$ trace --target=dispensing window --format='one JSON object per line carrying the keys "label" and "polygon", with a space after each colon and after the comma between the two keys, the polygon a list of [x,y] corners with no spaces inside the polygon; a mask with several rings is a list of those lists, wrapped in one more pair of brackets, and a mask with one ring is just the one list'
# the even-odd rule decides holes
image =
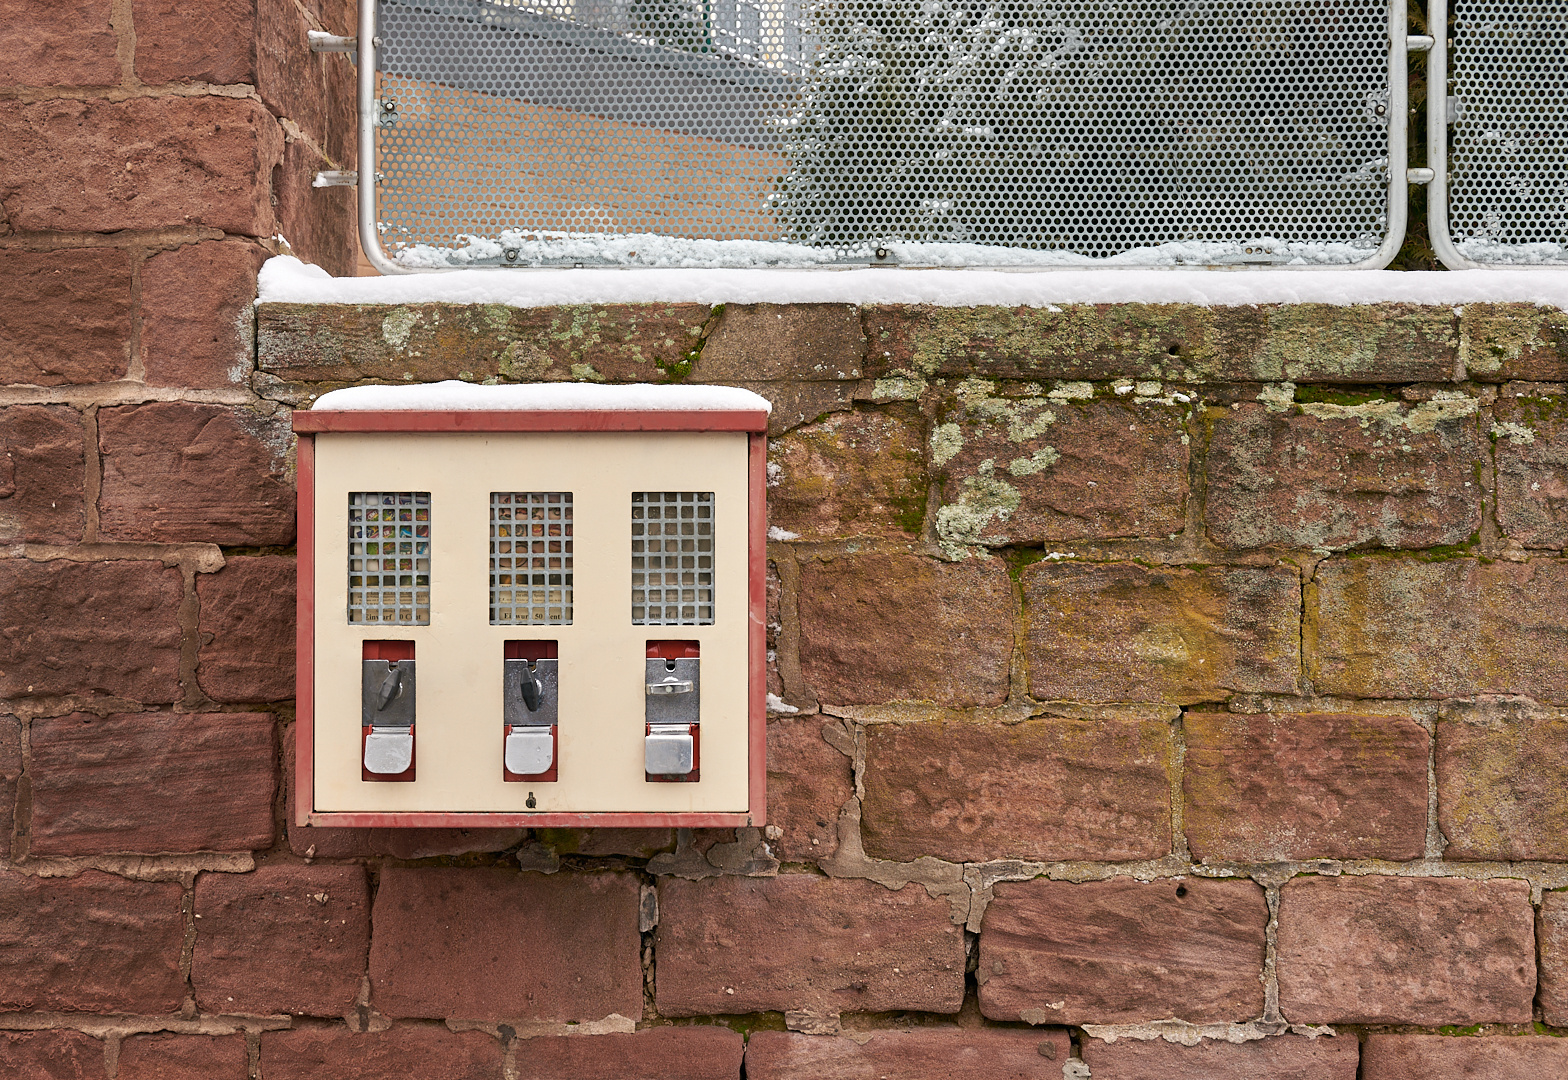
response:
{"label": "dispensing window", "polygon": [[[483,386],[444,384],[440,387],[364,387],[325,394],[311,411],[297,414],[301,524],[299,747],[301,824],[376,826],[731,826],[764,822],[763,594],[766,402],[747,391],[723,387]],[[395,468],[398,491],[376,484]],[[347,566],[346,604],[336,571]]]}

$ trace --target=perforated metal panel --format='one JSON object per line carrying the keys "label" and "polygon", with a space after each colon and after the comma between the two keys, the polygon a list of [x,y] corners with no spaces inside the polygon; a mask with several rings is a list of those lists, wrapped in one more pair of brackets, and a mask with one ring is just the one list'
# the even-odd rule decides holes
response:
{"label": "perforated metal panel", "polygon": [[430,492],[350,492],[348,498],[348,622],[427,626],[430,619]]}
{"label": "perforated metal panel", "polygon": [[1521,0],[1450,0],[1452,15],[1447,87],[1447,236],[1436,237],[1435,247],[1451,267],[1479,264],[1568,264],[1568,3]]}
{"label": "perforated metal panel", "polygon": [[714,494],[710,492],[633,492],[631,510],[632,594],[632,621],[634,625],[706,625],[714,622]]}
{"label": "perforated metal panel", "polygon": [[566,625],[572,623],[573,560],[572,547],[572,492],[492,492],[490,518],[490,623],[508,625]]}
{"label": "perforated metal panel", "polygon": [[1389,65],[1393,27],[1403,36],[1404,0],[807,0],[378,0],[375,229],[401,269],[458,265],[800,265],[863,261],[929,265],[1231,264],[1376,264],[1397,249],[1403,204],[1404,64]]}

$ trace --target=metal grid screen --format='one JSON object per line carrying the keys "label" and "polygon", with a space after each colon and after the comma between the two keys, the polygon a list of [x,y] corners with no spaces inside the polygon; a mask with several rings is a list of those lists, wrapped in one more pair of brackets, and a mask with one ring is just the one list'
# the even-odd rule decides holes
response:
{"label": "metal grid screen", "polygon": [[714,496],[712,492],[633,492],[631,510],[632,570],[632,621],[634,625],[706,625],[714,623]]}
{"label": "metal grid screen", "polygon": [[348,622],[411,625],[428,625],[430,620],[430,492],[351,492],[348,496]]}
{"label": "metal grid screen", "polygon": [[383,243],[401,265],[781,265],[873,261],[926,265],[1068,265],[1104,260],[1137,264],[1276,262],[1347,264],[1371,259],[1389,232],[1390,0],[594,0],[379,0],[378,208]]}
{"label": "metal grid screen", "polygon": [[573,560],[572,547],[572,492],[492,492],[490,514],[490,622],[494,624],[566,625],[572,623]]}
{"label": "metal grid screen", "polygon": [[1515,0],[1454,0],[1448,107],[1449,122],[1448,193],[1449,229],[1460,255],[1475,262],[1510,264],[1568,263],[1568,7],[1560,2],[1519,2]]}

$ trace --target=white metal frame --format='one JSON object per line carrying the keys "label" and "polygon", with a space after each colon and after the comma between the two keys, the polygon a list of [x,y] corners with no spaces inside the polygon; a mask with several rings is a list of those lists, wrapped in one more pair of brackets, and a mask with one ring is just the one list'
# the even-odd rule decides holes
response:
{"label": "white metal frame", "polygon": [[[1425,40],[1412,39],[1408,32],[1408,0],[1389,0],[1389,167],[1387,229],[1383,242],[1372,256],[1359,262],[1334,266],[1253,265],[1208,267],[1216,270],[1253,269],[1309,271],[1386,268],[1402,247],[1408,226],[1408,189],[1411,179],[1408,167],[1408,125],[1409,115],[1408,52],[1428,47]],[[387,256],[381,246],[377,209],[376,87],[377,65],[377,0],[361,0],[358,41],[358,132],[359,168],[357,188],[359,239],[368,262],[383,275],[447,272],[457,267],[414,268],[401,265]],[[1066,267],[1007,267],[1011,270],[1118,270],[1124,266],[1078,266]],[[1439,33],[1431,60],[1447,79],[1443,36]],[[1446,20],[1446,0],[1429,0],[1430,7]],[[1439,230],[1438,218],[1433,218],[1434,247]],[[1448,242],[1445,213],[1441,225],[1444,242]],[[1440,198],[1429,201],[1429,208],[1443,204]],[[1434,181],[1434,196],[1444,192]],[[1433,115],[1429,97],[1429,132]],[[1141,269],[1176,269],[1172,267],[1137,267]],[[1436,176],[1443,178],[1439,159]],[[1437,247],[1443,261],[1452,265]],[[1444,122],[1440,106],[1438,122]]]}

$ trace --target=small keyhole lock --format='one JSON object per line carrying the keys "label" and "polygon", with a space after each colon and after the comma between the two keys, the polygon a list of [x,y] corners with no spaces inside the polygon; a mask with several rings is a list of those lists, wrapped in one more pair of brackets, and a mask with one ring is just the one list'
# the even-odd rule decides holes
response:
{"label": "small keyhole lock", "polygon": [[651,782],[694,782],[699,779],[700,663],[696,642],[649,642],[645,664],[645,779]]}

